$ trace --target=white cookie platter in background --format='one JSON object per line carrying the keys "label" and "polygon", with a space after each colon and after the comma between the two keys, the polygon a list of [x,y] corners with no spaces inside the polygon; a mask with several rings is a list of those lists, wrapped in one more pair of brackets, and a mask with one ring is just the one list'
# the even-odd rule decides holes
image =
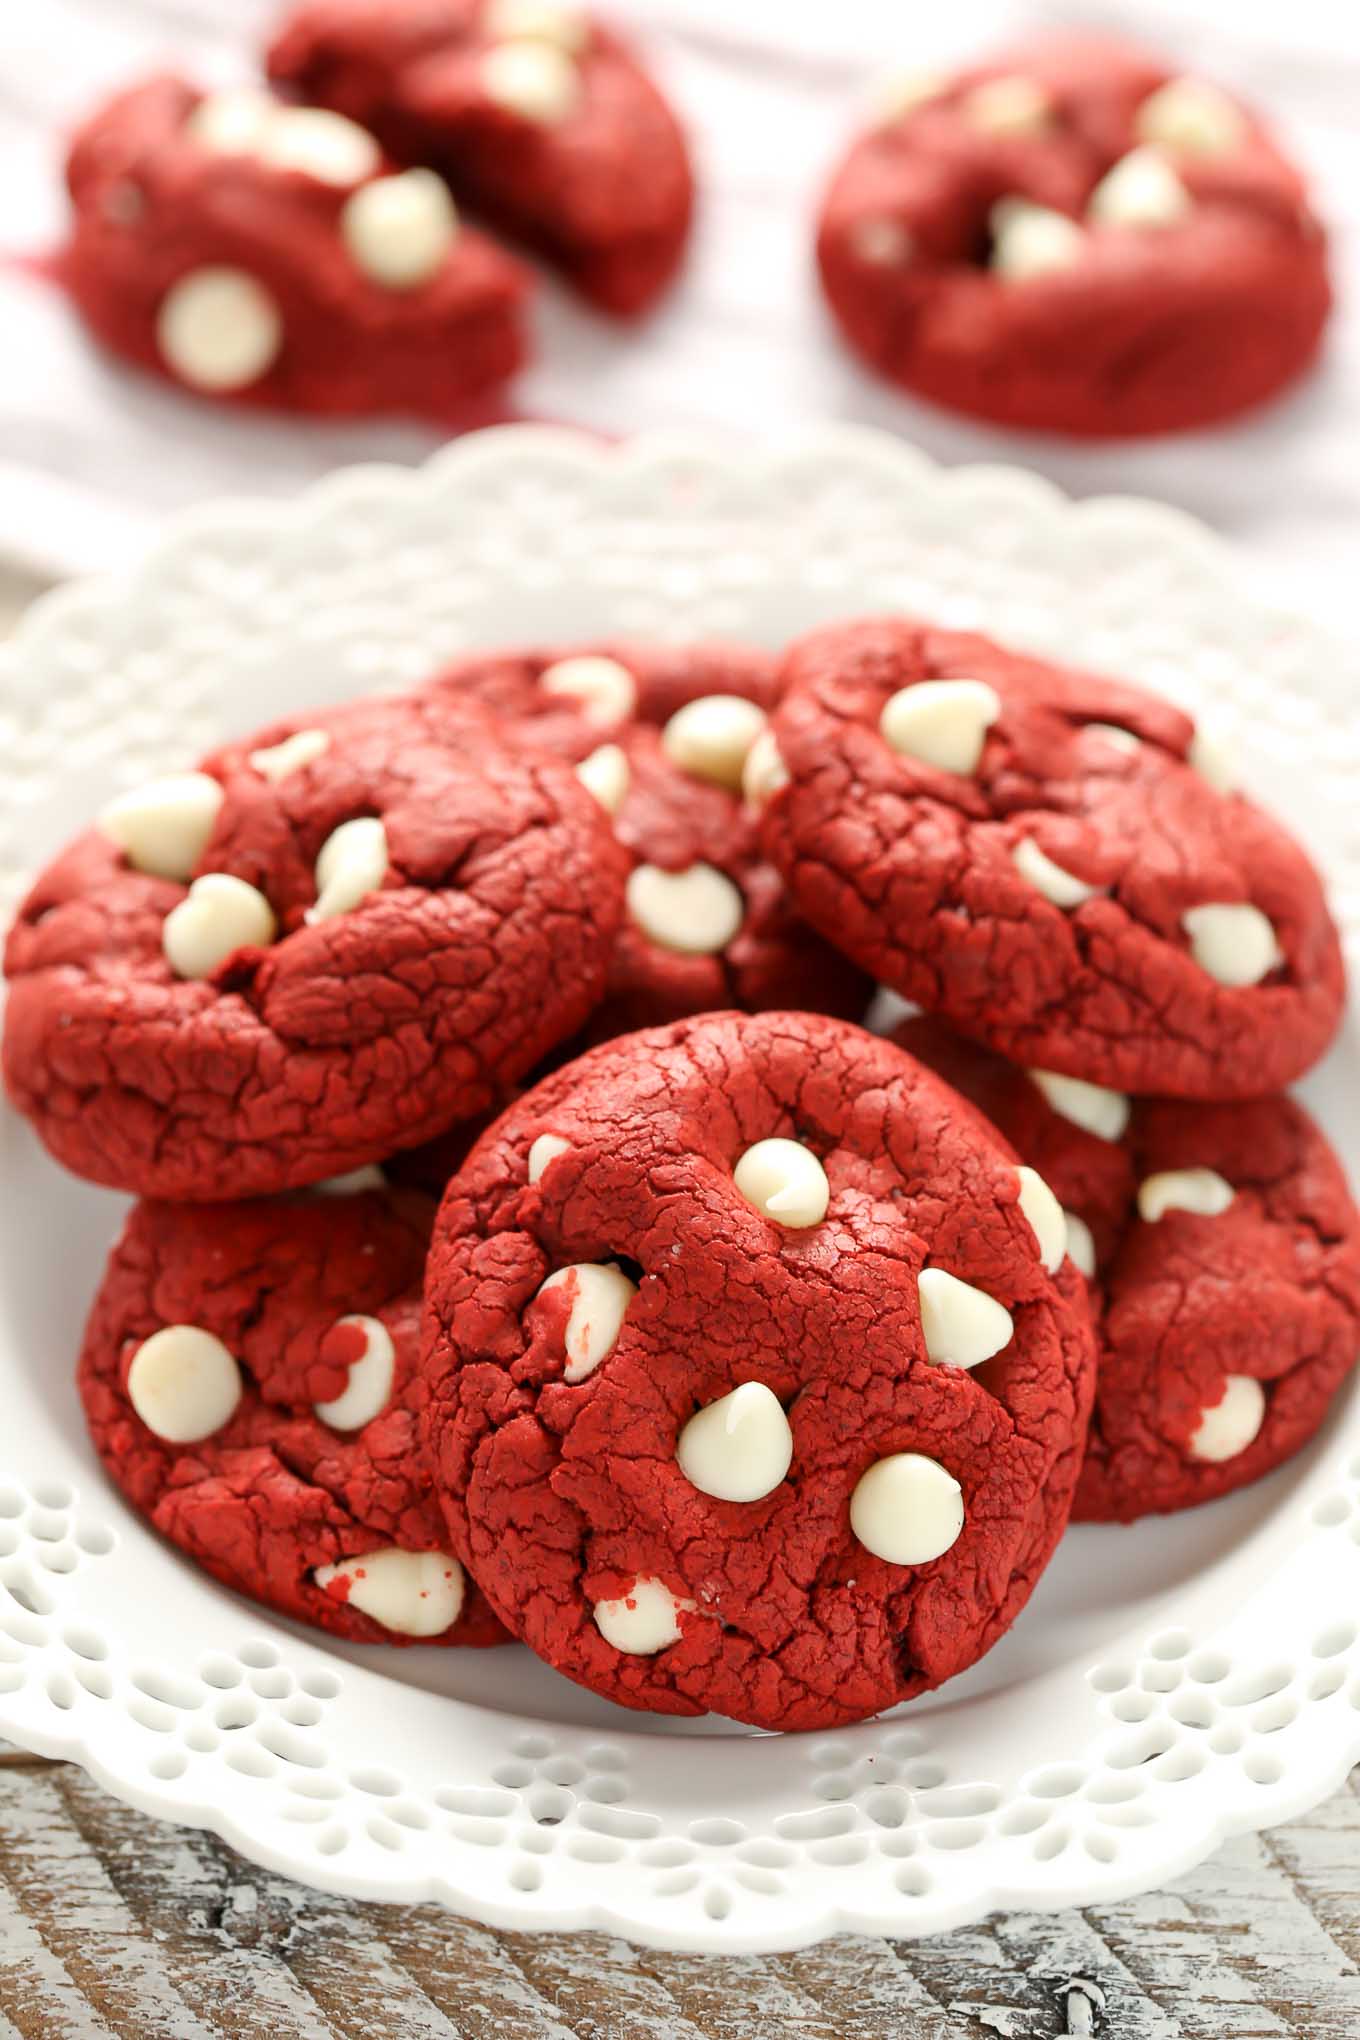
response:
{"label": "white cookie platter in background", "polygon": [[[80,1329],[123,1203],[61,1174],[7,1110],[1,1119],[0,1340],[7,1416],[0,1439],[0,1735],[79,1763],[121,1798],[170,1820],[209,1826],[257,1862],[326,1889],[381,1900],[434,1900],[500,1927],[604,1928],[663,1947],[734,1952],[796,1947],[842,1930],[932,1934],[1002,1907],[1055,1908],[1107,1900],[1164,1883],[1236,1831],[1294,1817],[1333,1790],[1360,1755],[1360,1404],[1349,1390],[1310,1450],[1246,1494],[1168,1521],[1073,1530],[1011,1634],[969,1675],[894,1715],[829,1735],[759,1736],[728,1723],[639,1717],[588,1696],[516,1648],[487,1652],[330,1646],[214,1585],[147,1530],[107,1485],[88,1448],[71,1377]],[[1268,797],[1322,861],[1353,960],[1360,942],[1360,655],[1271,610],[1212,536],[1179,513],[1131,499],[1072,504],[1030,475],[997,467],[943,471],[886,437],[838,429],[760,453],[646,438],[609,450],[560,433],[518,427],[459,442],[423,470],[343,471],[292,505],[225,503],[185,519],[138,573],[47,597],[0,657],[0,742],[9,765],[0,828],[0,906],[12,908],[24,875],[106,797],[281,713],[420,678],[450,653],[477,644],[619,633],[679,639],[724,632],[775,644],[815,622],[872,610],[912,611],[1158,686],[1238,748],[1246,786]],[[1301,1090],[1360,1181],[1359,1050],[1354,1024]]]}

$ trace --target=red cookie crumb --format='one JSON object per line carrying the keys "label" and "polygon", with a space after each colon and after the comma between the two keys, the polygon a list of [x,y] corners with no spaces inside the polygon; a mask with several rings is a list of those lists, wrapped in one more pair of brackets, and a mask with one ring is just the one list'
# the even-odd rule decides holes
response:
{"label": "red cookie crumb", "polygon": [[[503,1628],[451,1555],[419,1443],[417,1351],[421,1281],[432,1206],[412,1193],[367,1193],[202,1208],[146,1203],[135,1207],[112,1254],[85,1333],[78,1383],[93,1442],[111,1479],[161,1533],[221,1582],[281,1612],[357,1642],[487,1645],[507,1640]],[[229,1416],[208,1435],[178,1444],[156,1433],[139,1414],[128,1386],[147,1341],[172,1326],[195,1328],[221,1342],[234,1362],[240,1393]],[[346,1577],[318,1585],[317,1570],[391,1551],[446,1554],[440,1589],[461,1602],[449,1627],[416,1638],[364,1614]],[[314,1410],[342,1396],[366,1347],[366,1331],[340,1321],[357,1315],[375,1321],[393,1348],[391,1388],[381,1408],[359,1427],[340,1429]],[[192,1356],[160,1371],[158,1414],[193,1406]]]}
{"label": "red cookie crumb", "polygon": [[853,146],[831,180],[816,246],[825,293],[849,341],[874,369],[931,401],[1005,425],[1089,437],[1152,434],[1210,425],[1265,401],[1304,372],[1315,357],[1330,307],[1326,244],[1302,180],[1258,118],[1207,81],[1174,77],[1170,65],[1118,41],[1067,38],[1040,42],[904,93]]}
{"label": "red cookie crumb", "polygon": [[[447,425],[465,422],[473,404],[513,374],[526,355],[521,314],[529,280],[519,265],[482,235],[459,226],[443,188],[396,177],[375,144],[351,132],[352,177],[342,149],[324,177],[310,164],[296,125],[317,117],[274,105],[273,127],[213,134],[207,124],[226,99],[207,96],[172,76],[158,76],[119,94],[79,130],[66,166],[75,223],[62,271],[75,302],[96,336],[114,352],[170,380],[215,398],[331,416],[391,412],[424,415]],[[322,137],[320,163],[336,144]]]}
{"label": "red cookie crumb", "polygon": [[[1096,1403],[1073,1519],[1126,1521],[1201,1504],[1254,1482],[1300,1450],[1322,1423],[1360,1348],[1360,1220],[1335,1154],[1308,1115],[1285,1095],[1228,1105],[1136,1100],[1118,1140],[1105,1140],[1056,1111],[1024,1073],[948,1036],[937,1023],[916,1020],[896,1036],[988,1113],[1089,1235],[1095,1258],[1088,1261],[1099,1351]],[[1156,1220],[1139,1216],[1138,1191],[1152,1179],[1183,1170],[1196,1173],[1171,1195],[1204,1194],[1204,1212],[1170,1204]],[[1211,1450],[1246,1442],[1223,1458],[1205,1460],[1194,1442],[1209,1413]]]}
{"label": "red cookie crumb", "polygon": [[371,127],[398,161],[432,165],[447,177],[458,199],[561,269],[573,286],[606,311],[627,316],[646,309],[673,277],[685,248],[693,203],[693,184],[684,138],[671,109],[623,40],[593,17],[554,6],[526,8],[515,0],[305,0],[286,18],[268,53],[269,74],[276,82]]}
{"label": "red cookie crumb", "polygon": [[[771,653],[720,642],[673,648],[610,642],[578,646],[468,654],[451,664],[433,685],[440,692],[477,700],[528,739],[578,765],[614,746],[622,772],[613,825],[633,864],[676,873],[703,867],[731,883],[741,923],[717,949],[691,954],[657,941],[630,907],[616,942],[606,997],[588,1026],[591,1041],[717,1008],[814,1010],[849,1018],[862,1016],[873,988],[866,977],[797,916],[783,882],[758,847],[755,809],[741,795],[739,780],[748,731],[717,764],[681,763],[673,718],[697,702],[749,702],[767,715],[777,699],[776,661]],[[553,674],[567,679],[598,660],[616,669],[619,692],[614,702],[552,691]]]}
{"label": "red cookie crumb", "polygon": [[[221,801],[201,822],[178,877],[137,868],[101,826],[78,837],[35,883],[8,938],[4,1065],[10,1094],[60,1161],[90,1179],[134,1192],[195,1201],[268,1194],[356,1168],[478,1115],[584,1021],[602,993],[618,923],[625,862],[597,804],[557,759],[503,747],[475,708],[424,699],[378,700],[300,715],[211,756],[190,784]],[[273,920],[277,938],[227,951],[205,977],[179,976],[164,951],[190,875],[223,874]],[[349,822],[378,823],[387,866],[358,897],[318,905],[317,860]]]}
{"label": "red cookie crumb", "polygon": [[1189,717],[1137,687],[1010,652],[979,636],[892,617],[824,628],[789,649],[774,733],[789,782],[767,802],[762,839],[806,918],[879,980],[1015,1061],[1134,1091],[1209,1099],[1256,1095],[1289,1082],[1322,1055],[1339,1021],[1345,989],[1341,953],[1318,877],[1301,849],[1277,823],[1241,795],[1219,790],[1223,772]]}
{"label": "red cookie crumb", "polygon": [[[846,1023],[808,1014],[696,1017],[596,1048],[516,1102],[482,1138],[442,1204],[428,1266],[423,1361],[428,1449],[451,1537],[509,1628],[566,1675],[625,1705],[681,1715],[713,1710],[771,1730],[852,1722],[938,1684],[981,1656],[1022,1607],[1063,1529],[1082,1449],[1092,1382],[1092,1340],[1077,1273],[1046,1274],[1012,1158],[977,1114],[901,1050]],[[755,1500],[724,1499],[682,1471],[676,1453],[696,1414],[742,1387],[752,1392],[766,1440],[786,1438],[786,1471]],[[933,1481],[958,1485],[958,1517],[929,1560],[894,1562],[865,1546],[864,1476],[901,1455],[918,1455]],[[829,1202],[820,1221],[778,1223],[736,1187],[754,1146],[771,1139],[798,1143],[814,1189],[820,1165]],[[929,1264],[933,1298],[948,1289],[929,1358],[917,1278]],[[983,1314],[989,1337],[955,1337],[956,1305]],[[918,1537],[925,1520],[911,1509],[892,1523]],[[626,1649],[608,1640],[599,1622],[633,1638]]]}

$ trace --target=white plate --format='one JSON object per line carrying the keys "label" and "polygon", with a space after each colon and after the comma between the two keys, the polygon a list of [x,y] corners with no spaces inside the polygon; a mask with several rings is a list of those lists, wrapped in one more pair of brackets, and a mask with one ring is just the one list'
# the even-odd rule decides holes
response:
{"label": "white plate", "polygon": [[[213,1586],[130,1516],[93,1464],[70,1379],[83,1313],[120,1214],[118,1200],[62,1177],[11,1113],[3,1118],[0,1319],[6,1418],[0,1438],[0,1734],[78,1761],[125,1800],[174,1820],[209,1825],[254,1859],[313,1884],[374,1899],[436,1899],[499,1926],[609,1928],[660,1946],[734,1951],[792,1947],[845,1928],[918,1935],[974,1920],[995,1906],[1061,1907],[1146,1889],[1191,1866],[1231,1832],[1294,1816],[1332,1790],[1360,1755],[1360,1409],[1350,1393],[1310,1451],[1251,1491],[1172,1521],[1072,1532],[1017,1627],[972,1674],[894,1716],[829,1736],[756,1736],[716,1720],[684,1725],[632,1715],[591,1698],[516,1649],[479,1653],[331,1648]],[[549,634],[739,632],[770,642],[836,614],[904,606],[1153,683],[1236,738],[1253,781],[1323,858],[1353,951],[1360,932],[1360,664],[1303,623],[1274,616],[1210,536],[1176,512],[1126,500],[1072,505],[1029,476],[999,468],[941,472],[895,443],[860,433],[820,434],[767,456],[652,439],[607,451],[558,434],[513,430],[462,442],[421,473],[370,468],[341,474],[293,506],[223,505],[188,520],[135,578],[65,590],[35,611],[0,668],[0,748],[10,767],[0,825],[3,895],[107,793],[281,711],[421,675],[457,646]],[[1357,1174],[1355,1031],[1303,1089]]]}

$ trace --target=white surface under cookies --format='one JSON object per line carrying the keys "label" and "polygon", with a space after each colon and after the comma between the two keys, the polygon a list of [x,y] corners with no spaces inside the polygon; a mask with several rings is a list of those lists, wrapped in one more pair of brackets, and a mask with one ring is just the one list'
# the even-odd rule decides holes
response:
{"label": "white surface under cookies", "polygon": [[[85,1442],[68,1365],[119,1201],[59,1175],[11,1114],[0,1120],[7,1225],[0,1239],[0,1333],[11,1385],[0,1480],[0,1734],[73,1758],[137,1806],[216,1829],[258,1861],[323,1887],[374,1897],[432,1898],[500,1926],[603,1925],[660,1946],[738,1950],[803,1944],[846,1926],[913,1936],[978,1918],[991,1907],[1089,1905],[1165,1882],[1233,1832],[1292,1816],[1333,1789],[1360,1747],[1360,1411],[1352,1389],[1309,1451],[1258,1487],[1171,1521],[1073,1532],[1012,1633],[966,1678],[894,1716],[829,1736],[757,1737],[717,1720],[680,1723],[625,1714],[567,1684],[519,1650],[369,1652],[325,1646],[199,1577],[112,1497]],[[14,719],[15,797],[0,818],[0,878],[6,897],[79,814],[253,721],[386,681],[413,680],[467,643],[534,635],[746,633],[768,643],[834,614],[906,606],[1148,681],[1225,730],[1245,770],[1323,859],[1354,955],[1360,922],[1355,655],[1266,606],[1215,543],[1173,512],[1125,501],[1074,507],[1015,471],[940,472],[886,440],[824,433],[761,459],[656,441],[609,452],[531,432],[464,442],[423,473],[351,472],[294,506],[242,506],[194,519],[133,577],[62,593],[34,614],[0,673]],[[1356,1171],[1354,1027],[1304,1092]]]}

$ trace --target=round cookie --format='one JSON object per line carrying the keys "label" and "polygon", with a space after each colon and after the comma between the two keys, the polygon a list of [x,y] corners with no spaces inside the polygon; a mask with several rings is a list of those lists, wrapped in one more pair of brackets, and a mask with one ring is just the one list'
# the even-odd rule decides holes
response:
{"label": "round cookie", "polygon": [[573,286],[604,311],[628,317],[646,309],[671,280],[683,256],[693,204],[693,184],[684,137],[668,105],[623,39],[590,15],[546,0],[301,0],[281,27],[269,50],[268,71],[277,84],[371,127],[398,161],[430,165],[446,176],[459,200],[559,268]]}
{"label": "round cookie", "polygon": [[74,300],[96,336],[114,352],[203,396],[329,415],[399,412],[466,423],[470,405],[515,372],[526,352],[521,320],[528,279],[518,264],[483,236],[462,227],[444,184],[429,171],[397,172],[369,133],[329,112],[285,106],[259,90],[204,94],[174,77],[157,76],[116,96],[75,135],[66,167],[75,220],[62,272]]}
{"label": "round cookie", "polygon": [[1023,1606],[1064,1526],[1083,1446],[1092,1382],[1092,1342],[1080,1275],[1064,1264],[1058,1211],[971,1108],[894,1045],[827,1016],[705,1015],[597,1047],[517,1101],[484,1135],[442,1203],[428,1267],[423,1359],[429,1456],[453,1543],[510,1629],[567,1676],[625,1705],[681,1715],[713,1710],[771,1730],[854,1721],[936,1685],[977,1659]]}
{"label": "round cookie", "polygon": [[933,402],[1006,425],[1088,437],[1151,434],[1215,424],[1272,397],[1314,361],[1331,303],[1325,239],[1300,176],[1257,117],[1207,79],[1182,75],[1137,48],[1106,39],[1062,38],[1019,49],[954,75],[906,78],[884,95],[881,113],[837,168],[823,204],[816,245],[824,291],[847,339],[875,370]]}
{"label": "round cookie", "polygon": [[590,1041],[712,1009],[806,1009],[859,1018],[873,990],[866,977],[797,916],[784,883],[758,847],[756,810],[741,792],[768,739],[761,736],[776,698],[776,661],[765,651],[715,642],[676,648],[613,643],[465,655],[432,683],[438,692],[476,699],[531,741],[569,759],[609,812],[632,866],[606,997],[589,1024]]}
{"label": "round cookie", "polygon": [[166,1538],[225,1584],[285,1614],[354,1641],[485,1645],[505,1641],[505,1632],[450,1552],[417,1434],[420,1285],[433,1206],[412,1193],[365,1192],[205,1208],[146,1203],[134,1207],[110,1259],[87,1326],[77,1379],[93,1442],[111,1479]]}
{"label": "round cookie", "polygon": [[373,1162],[485,1110],[554,1045],[579,1029],[602,993],[621,910],[625,860],[597,804],[559,760],[503,746],[475,708],[426,698],[371,701],[301,715],[210,756],[201,769],[120,797],[48,867],[25,900],[8,940],[4,1065],[10,1095],[60,1161],[93,1180],[143,1194],[197,1201],[273,1193]]}
{"label": "round cookie", "polygon": [[1197,1505],[1252,1483],[1296,1453],[1318,1429],[1360,1349],[1360,1220],[1331,1147],[1306,1113],[1285,1095],[1222,1106],[1125,1098],[1015,1069],[947,1035],[936,1023],[917,1021],[896,1036],[982,1108],[1043,1177],[1066,1210],[1070,1253],[1090,1279],[1099,1353],[1095,1410],[1073,1518],[1122,1521]]}
{"label": "round cookie", "polygon": [[1300,848],[1273,819],[1232,790],[1228,764],[1187,716],[1137,687],[1014,653],[976,635],[885,617],[824,628],[790,648],[774,727],[778,761],[761,837],[807,919],[882,982],[1015,1061],[1130,1091],[1208,1099],[1258,1095],[1287,1083],[1322,1055],[1339,1021],[1345,988],[1340,950],[1318,876]]}

